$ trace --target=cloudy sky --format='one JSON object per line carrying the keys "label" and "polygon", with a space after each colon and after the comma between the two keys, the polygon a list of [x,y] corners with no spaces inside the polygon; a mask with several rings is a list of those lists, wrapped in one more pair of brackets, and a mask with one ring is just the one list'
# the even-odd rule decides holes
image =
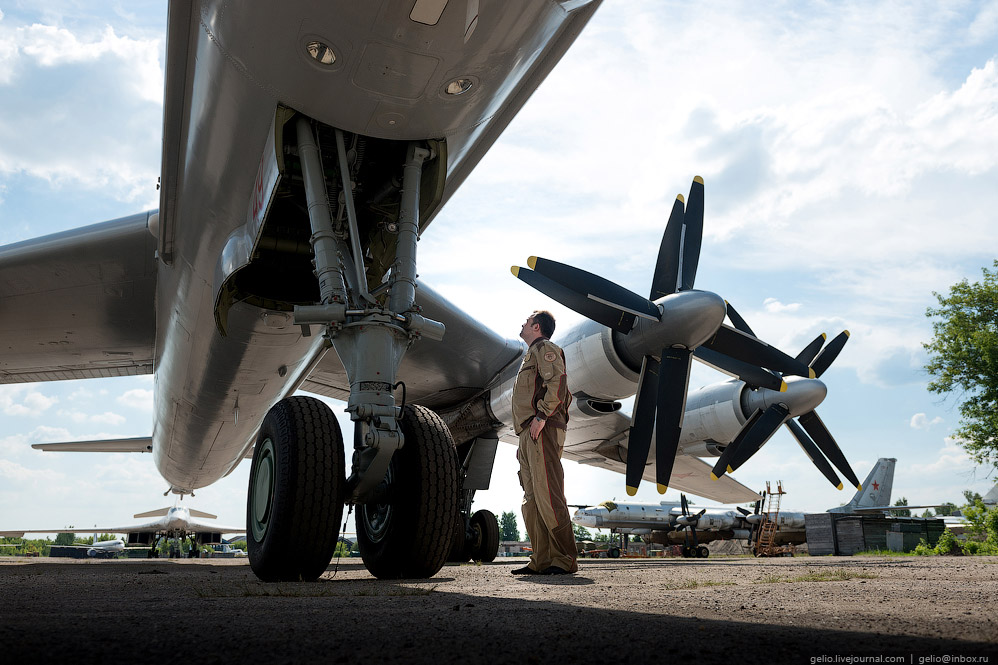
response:
{"label": "cloudy sky", "polygon": [[[998,2],[780,3],[761,13],[753,4],[606,0],[576,43],[425,234],[420,245],[420,277],[493,328],[511,338],[530,309],[550,307],[564,330],[579,318],[513,279],[508,268],[535,254],[583,267],[640,293],[647,292],[665,222],[674,197],[698,174],[706,181],[705,234],[696,287],[717,292],[735,305],[760,337],[794,355],[819,332],[852,331],[850,342],[824,378],[830,394],[818,410],[862,480],[878,457],[898,458],[894,494],[915,503],[960,502],[963,489],[985,492],[992,483],[950,437],[959,420],[955,401],[927,393],[923,344],[932,333],[924,310],[959,279],[977,280],[998,246]],[[0,2],[0,245],[157,207],[166,2],[44,2]],[[149,455],[44,454],[29,447],[34,442],[148,435],[151,430],[152,378],[0,386],[0,529],[129,524],[133,514],[172,504]],[[789,508],[818,511],[846,502],[852,493],[831,488],[784,429],[735,476],[752,489],[782,478]],[[235,524],[243,522],[248,462],[186,503]],[[621,475],[566,464],[568,501],[588,504],[625,495]],[[502,445],[490,491],[480,493],[475,507],[520,511],[513,446]],[[725,378],[698,367],[690,383],[696,387]],[[656,502],[660,497],[645,482],[638,499]]]}

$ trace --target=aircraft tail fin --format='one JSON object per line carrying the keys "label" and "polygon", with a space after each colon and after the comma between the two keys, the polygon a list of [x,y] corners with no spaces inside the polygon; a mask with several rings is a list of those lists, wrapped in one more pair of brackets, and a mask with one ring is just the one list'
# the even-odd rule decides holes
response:
{"label": "aircraft tail fin", "polygon": [[992,488],[983,498],[983,502],[987,505],[991,505],[998,504],[998,482]]}
{"label": "aircraft tail fin", "polygon": [[829,509],[828,512],[838,513],[871,512],[886,509],[890,504],[896,458],[879,458],[862,485],[862,490],[858,491],[848,503],[842,506]]}
{"label": "aircraft tail fin", "polygon": [[143,452],[148,453],[152,451],[152,437],[136,437],[138,438],[114,439],[108,439],[85,441],[59,442],[32,444],[32,448],[45,451],[68,452]]}
{"label": "aircraft tail fin", "polygon": [[879,458],[863,484],[863,489],[856,493],[850,503],[854,508],[869,508],[869,507],[890,505],[896,458]]}

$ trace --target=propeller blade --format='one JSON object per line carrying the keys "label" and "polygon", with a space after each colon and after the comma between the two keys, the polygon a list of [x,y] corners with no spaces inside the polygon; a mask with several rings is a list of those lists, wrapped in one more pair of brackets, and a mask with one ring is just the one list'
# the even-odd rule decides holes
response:
{"label": "propeller blade", "polygon": [[811,364],[816,377],[820,377],[837,357],[848,340],[850,334],[847,329],[838,335],[824,348],[821,351]]}
{"label": "propeller blade", "polygon": [[703,229],[704,205],[704,182],[700,176],[696,176],[691,186],[684,219],[684,233],[682,263],[681,290],[689,290],[693,288],[700,254]]}
{"label": "propeller blade", "polygon": [[805,364],[810,365],[814,360],[827,338],[826,333],[822,333],[805,347],[795,359]]}
{"label": "propeller blade", "polygon": [[554,281],[549,278],[534,271],[515,266],[510,269],[514,276],[563,305],[579,313],[596,322],[606,326],[618,332],[626,334],[634,327],[635,315],[612,307],[590,299],[574,290]]}
{"label": "propeller blade", "polygon": [[744,319],[729,302],[725,301],[728,318],[736,329],[754,337],[756,336],[755,334]]}
{"label": "propeller blade", "polygon": [[634,497],[642,477],[650,448],[655,419],[660,367],[660,363],[651,356],[644,356],[632,416],[632,422],[628,439],[625,482],[627,494]]}
{"label": "propeller blade", "polygon": [[751,514],[747,509],[741,506],[737,506],[736,509],[738,512],[745,516],[747,516]]}
{"label": "propeller blade", "polygon": [[529,257],[528,266],[536,272],[570,289],[574,290],[590,299],[649,320],[660,321],[661,314],[657,306],[649,300],[602,277],[566,264],[538,257]]}
{"label": "propeller blade", "polygon": [[843,490],[843,485],[827,460],[804,430],[792,418],[785,423],[805,453],[822,474],[839,490]]}
{"label": "propeller blade", "polygon": [[667,348],[662,351],[658,389],[656,428],[656,478],[658,493],[663,494],[667,490],[678,449],[685,409],[692,355],[692,351],[684,348]]}
{"label": "propeller blade", "polygon": [[712,469],[711,478],[715,481],[725,473],[729,466],[729,462],[734,456],[738,447],[744,439],[744,435],[748,432],[761,417],[763,413],[763,409],[757,409],[749,418],[743,426],[742,429],[732,442],[725,448]]}
{"label": "propeller blade", "polygon": [[745,439],[741,443],[728,465],[728,471],[733,472],[750,459],[773,435],[786,420],[789,416],[789,409],[781,404],[774,404],[765,410],[759,419],[745,435]]}
{"label": "propeller blade", "polygon": [[724,324],[722,324],[713,337],[702,345],[711,349],[747,363],[760,365],[783,374],[791,374],[811,378],[815,378],[814,372],[806,365],[764,342]]}
{"label": "propeller blade", "polygon": [[787,391],[787,385],[781,377],[765,369],[733,358],[703,346],[695,349],[694,354],[696,358],[705,364],[724,373],[732,375],[743,381],[753,388],[763,387],[779,392]]}
{"label": "propeller blade", "polygon": [[827,458],[846,478],[857,490],[861,490],[862,486],[855,475],[839,447],[815,411],[811,411],[799,417],[800,424],[816,444],[818,448]]}
{"label": "propeller blade", "polygon": [[684,211],[685,203],[683,196],[679,194],[675,201],[661,243],[657,262],[652,282],[649,299],[656,300],[662,297],[677,292],[679,279],[680,259],[682,247]]}
{"label": "propeller blade", "polygon": [[681,494],[681,509],[682,515],[687,516],[689,515],[688,507],[688,503],[685,494]]}

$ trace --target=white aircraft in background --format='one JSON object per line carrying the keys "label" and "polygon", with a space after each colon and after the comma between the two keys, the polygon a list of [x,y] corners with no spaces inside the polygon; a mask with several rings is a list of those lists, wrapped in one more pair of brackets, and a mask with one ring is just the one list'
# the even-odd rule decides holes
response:
{"label": "white aircraft in background", "polygon": [[123,551],[125,547],[125,543],[121,538],[102,541],[97,541],[98,535],[94,534],[93,542],[86,552],[88,556],[97,558],[113,556],[115,553]]}
{"label": "white aircraft in background", "polygon": [[[199,544],[220,543],[222,534],[245,533],[245,526],[228,526],[215,523],[216,515],[181,506],[174,506],[133,515],[137,519],[156,517],[160,518],[139,524],[101,528],[95,527],[84,529],[69,528],[51,529],[33,529],[6,531],[0,531],[0,537],[22,537],[27,533],[87,533],[94,532],[127,534],[127,544],[132,545],[150,545],[153,551],[160,538],[181,539],[191,538]],[[126,542],[122,540],[97,542],[96,535],[94,549],[122,551]]]}
{"label": "white aircraft in background", "polygon": [[[704,558],[710,554],[708,548],[700,543],[730,539],[751,540],[755,528],[767,517],[760,513],[761,499],[751,512],[745,508],[703,507],[689,505],[684,494],[679,502],[662,502],[658,504],[603,502],[598,507],[577,509],[573,517],[573,522],[587,528],[608,529],[613,533],[641,536],[651,542],[669,545],[688,545],[690,539],[694,541],[693,549],[683,555]],[[896,458],[879,458],[860,489],[846,505],[829,509],[825,512],[857,514],[899,510],[898,506],[889,506]],[[776,544],[799,544],[805,542],[805,513],[780,509],[777,519]],[[927,506],[905,506],[901,509],[922,508]]]}
{"label": "white aircraft in background", "polygon": [[[359,548],[369,572],[382,578],[434,576],[457,544],[497,542],[498,524],[489,511],[470,512],[475,490],[488,488],[498,439],[512,436],[510,397],[524,345],[496,334],[417,280],[416,241],[579,34],[600,3],[596,0],[492,0],[326,3],[303,0],[253,4],[235,12],[224,0],[169,2],[160,209],[0,248],[0,384],[154,374],[152,435],[137,439],[72,443],[72,449],[150,452],[170,491],[182,495],[216,482],[251,454],[246,534],[253,571],[264,581],[315,579],[325,570],[336,547],[344,502],[356,504]],[[795,359],[760,341],[719,295],[694,289],[703,228],[703,180],[695,177],[688,200],[679,195],[671,211],[647,299],[583,271],[541,257],[514,271],[518,278],[590,318],[556,339],[565,351],[574,403],[564,457],[623,473],[631,495],[642,478],[726,503],[752,500],[756,493],[727,476],[786,424],[824,475],[841,487],[828,461],[858,486],[845,458],[814,410],[826,393],[818,377],[842,347],[841,335],[822,349],[823,337]],[[715,394],[686,397],[692,357],[739,377]],[[344,438],[331,409],[315,398],[292,395],[300,389],[344,400],[354,425],[351,469],[344,469]],[[636,394],[632,416],[620,414],[620,400]],[[720,457],[713,468],[698,457]]]}

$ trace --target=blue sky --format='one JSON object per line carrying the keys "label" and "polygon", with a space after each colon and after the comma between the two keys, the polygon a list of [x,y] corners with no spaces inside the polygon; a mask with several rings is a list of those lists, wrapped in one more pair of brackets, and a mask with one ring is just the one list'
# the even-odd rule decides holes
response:
{"label": "blue sky", "polygon": [[[760,13],[754,6],[730,1],[690,7],[684,3],[607,0],[564,58],[425,234],[420,245],[420,277],[495,330],[514,338],[526,313],[537,307],[550,307],[564,330],[579,318],[513,279],[507,269],[534,254],[580,266],[638,292],[646,292],[672,199],[699,173],[706,181],[705,235],[696,286],[730,299],[761,337],[793,355],[819,332],[851,331],[852,339],[824,378],[830,394],[818,410],[862,480],[878,456],[899,458],[893,493],[918,504],[960,500],[963,489],[985,492],[992,484],[950,437],[959,420],[955,402],[927,393],[922,345],[932,333],[924,314],[938,292],[992,264],[998,239],[998,2],[784,3]],[[157,207],[166,2],[45,2],[0,2],[0,245]],[[43,454],[29,447],[40,441],[147,435],[151,430],[151,378],[0,386],[0,528],[128,524],[134,513],[172,504],[149,455]],[[818,511],[844,502],[852,496],[828,486],[784,429],[735,475],[752,489],[782,478],[789,508]],[[184,502],[237,524],[244,519],[246,463],[233,474]],[[624,497],[622,476],[566,463],[568,502],[589,503]],[[490,491],[480,493],[475,507],[520,511],[513,446],[502,445]],[[701,366],[692,374],[692,387],[725,378]],[[658,501],[654,488],[644,484],[639,500]]]}

